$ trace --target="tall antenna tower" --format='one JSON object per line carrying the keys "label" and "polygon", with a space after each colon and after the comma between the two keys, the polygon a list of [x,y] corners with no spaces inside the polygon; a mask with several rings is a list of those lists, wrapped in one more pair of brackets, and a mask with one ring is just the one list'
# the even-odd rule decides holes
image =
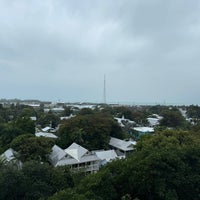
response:
{"label": "tall antenna tower", "polygon": [[103,98],[104,101],[104,104],[106,104],[106,75],[104,73],[104,94],[103,92],[104,96],[104,100]]}

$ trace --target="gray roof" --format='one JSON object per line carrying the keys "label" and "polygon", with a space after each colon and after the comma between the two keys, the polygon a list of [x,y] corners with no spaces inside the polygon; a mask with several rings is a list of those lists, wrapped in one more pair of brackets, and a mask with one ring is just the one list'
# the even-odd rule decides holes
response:
{"label": "gray roof", "polygon": [[96,155],[96,154],[88,152],[88,150],[79,145],[75,143],[74,143],[68,147],[68,148],[64,150],[59,147],[56,145],[54,145],[52,149],[52,153],[50,155],[50,160],[53,165],[56,166],[70,165],[83,163],[87,162],[98,161],[99,159]]}
{"label": "gray roof", "polygon": [[45,132],[51,130],[51,127],[48,126],[44,128],[41,130]]}
{"label": "gray roof", "polygon": [[105,151],[103,150],[101,151],[97,151],[95,152],[98,158],[100,158],[100,160],[107,160],[105,161],[109,162],[119,157],[117,155],[115,151],[116,150],[109,150]]}
{"label": "gray roof", "polygon": [[64,155],[68,154],[62,149],[56,145],[54,145],[52,149],[52,151],[49,157],[50,157],[50,159],[51,163],[55,166],[59,160],[60,160],[66,156]]}
{"label": "gray roof", "polygon": [[77,160],[71,157],[65,157],[57,162],[56,165],[56,166],[71,165],[84,163],[89,162],[101,160],[94,154],[87,154],[89,155],[85,155],[79,160]]}
{"label": "gray roof", "polygon": [[133,129],[139,132],[147,133],[148,131],[149,133],[152,132],[150,133],[154,132],[154,128],[150,127],[134,127]]}
{"label": "gray roof", "polygon": [[160,119],[149,117],[147,119],[150,125],[153,126],[159,125],[159,123]]}
{"label": "gray roof", "polygon": [[66,153],[75,159],[79,161],[82,157],[82,156],[88,152],[88,150],[81,146],[75,143],[74,143],[71,145],[66,149],[65,150]]}
{"label": "gray roof", "polygon": [[11,148],[10,148],[7,150],[2,154],[1,155],[0,157],[4,159],[9,162],[10,161],[15,159],[15,155],[13,154],[17,153]]}
{"label": "gray roof", "polygon": [[125,141],[117,138],[111,137],[109,144],[111,146],[115,148],[119,149],[123,151],[129,151],[133,150],[133,145],[131,141]]}
{"label": "gray roof", "polygon": [[54,139],[59,138],[57,136],[51,133],[43,132],[39,132],[35,133],[36,138],[37,137],[40,137],[43,136],[41,137],[54,138]]}

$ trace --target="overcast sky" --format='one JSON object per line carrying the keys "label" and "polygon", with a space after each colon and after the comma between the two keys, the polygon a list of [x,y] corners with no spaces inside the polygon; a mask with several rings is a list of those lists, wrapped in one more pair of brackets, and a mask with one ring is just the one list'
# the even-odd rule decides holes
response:
{"label": "overcast sky", "polygon": [[0,0],[0,98],[10,98],[33,99],[72,102],[76,101],[103,102],[104,73],[106,75],[106,94],[107,102],[150,103],[200,104],[200,0],[194,0]]}

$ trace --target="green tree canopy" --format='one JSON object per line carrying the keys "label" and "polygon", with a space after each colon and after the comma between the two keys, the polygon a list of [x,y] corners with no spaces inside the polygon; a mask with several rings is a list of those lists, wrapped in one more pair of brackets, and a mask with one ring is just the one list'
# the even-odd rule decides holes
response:
{"label": "green tree canopy", "polygon": [[175,128],[180,128],[185,126],[186,125],[186,121],[184,117],[182,115],[179,110],[175,109],[176,110],[168,110],[170,109],[163,111],[162,113],[163,119],[161,119],[160,124],[162,126],[170,127]]}
{"label": "green tree canopy", "polygon": [[122,138],[123,134],[121,129],[115,121],[108,115],[98,113],[95,114],[83,115],[72,118],[63,123],[60,129],[58,134],[60,139],[58,143],[61,147],[65,148],[71,144],[71,143],[75,142],[81,145],[82,145],[90,150],[99,149],[106,149],[108,148],[108,144],[111,136]]}
{"label": "green tree canopy", "polygon": [[200,107],[197,105],[190,105],[187,109],[187,113],[188,117],[198,119],[200,119]]}
{"label": "green tree canopy", "polygon": [[27,134],[25,135],[21,135],[15,138],[10,145],[14,150],[18,152],[20,156],[18,157],[23,161],[33,160],[40,161],[48,161],[48,157],[51,151],[52,147],[54,143],[54,140],[52,139],[47,138],[43,137],[37,137],[30,135],[32,134]]}
{"label": "green tree canopy", "polygon": [[83,198],[94,199],[104,199],[108,200],[129,199],[170,200],[175,199],[192,200],[190,199],[198,200],[200,192],[200,135],[196,135],[190,132],[184,131],[175,131],[170,130],[162,132],[158,132],[154,135],[148,135],[141,137],[134,152],[125,160],[119,160],[111,163],[100,170],[97,174],[88,176],[80,182],[77,186],[72,189],[65,190],[53,196],[52,200],[60,199],[58,197],[68,193],[74,196],[82,195]]}
{"label": "green tree canopy", "polygon": [[73,187],[74,182],[71,174],[68,168],[62,167],[55,168],[46,163],[44,163],[33,161],[28,161],[30,162],[25,162],[20,170],[10,165],[0,165],[0,199],[7,200],[31,200],[46,199],[50,196],[64,188],[68,188]]}
{"label": "green tree canopy", "polygon": [[54,127],[58,126],[59,122],[60,122],[60,118],[56,115],[51,112],[47,113],[45,113],[41,114],[38,120],[37,121],[40,126],[41,124],[41,127],[50,126],[53,128],[56,128]]}
{"label": "green tree canopy", "polygon": [[15,121],[14,126],[20,129],[24,132],[32,134],[36,133],[35,132],[35,125],[33,121],[29,118],[27,117],[22,117],[24,118],[20,118]]}

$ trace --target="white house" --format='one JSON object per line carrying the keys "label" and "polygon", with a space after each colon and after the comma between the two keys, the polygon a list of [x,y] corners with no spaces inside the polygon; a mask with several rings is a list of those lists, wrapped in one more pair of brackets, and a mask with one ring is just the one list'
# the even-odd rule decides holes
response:
{"label": "white house", "polygon": [[52,152],[50,155],[50,161],[55,167],[58,166],[63,166],[67,165],[68,166],[74,171],[82,171],[86,173],[96,173],[99,169],[99,160],[100,160],[96,155],[95,153],[89,151],[83,147],[75,143],[74,143],[68,147],[68,148],[64,150],[62,149],[56,145],[52,148]]}

